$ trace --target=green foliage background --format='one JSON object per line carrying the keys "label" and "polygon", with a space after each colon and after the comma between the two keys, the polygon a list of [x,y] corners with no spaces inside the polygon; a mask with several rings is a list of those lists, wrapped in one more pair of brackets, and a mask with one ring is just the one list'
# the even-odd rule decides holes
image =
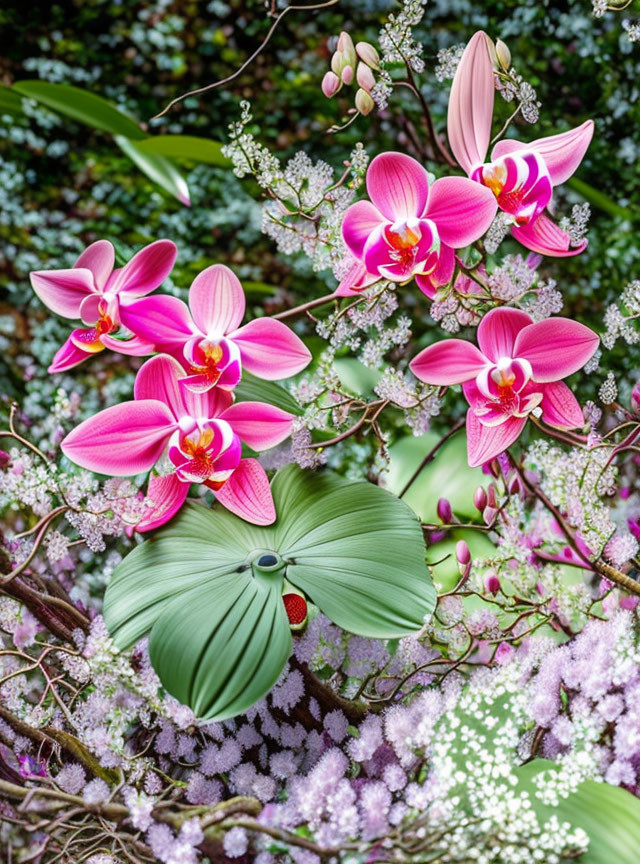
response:
{"label": "green foliage background", "polygon": [[[231,84],[185,103],[160,121],[149,121],[174,96],[232,73],[258,45],[271,24],[262,1],[185,0],[148,2],[97,0],[29,4],[29,9],[13,0],[0,8],[0,76],[6,86],[26,77],[71,84],[99,93],[144,123],[149,133],[184,133],[225,141],[228,123],[238,118],[240,99],[249,99],[260,138],[283,159],[301,148],[339,168],[355,142],[362,139],[370,155],[388,148],[413,150],[402,127],[407,120],[421,130],[418,106],[409,92],[396,92],[389,112],[360,119],[338,137],[325,131],[343,115],[355,90],[346,90],[329,102],[318,87],[329,62],[328,37],[343,29],[375,43],[380,24],[395,5],[391,0],[344,0],[328,10],[287,15],[264,54]],[[28,284],[29,270],[70,265],[85,244],[104,236],[132,249],[163,235],[177,242],[180,251],[170,290],[183,295],[196,271],[215,261],[226,261],[251,288],[252,311],[274,311],[323,293],[336,285],[331,273],[312,274],[306,261],[279,257],[270,240],[261,234],[256,185],[237,179],[229,169],[184,163],[194,206],[184,208],[137,171],[109,136],[61,118],[34,104],[23,118],[4,114],[0,128],[0,371],[9,397],[27,397],[26,407],[37,417],[57,386],[80,389],[92,376],[111,383],[106,392],[88,398],[112,400],[129,389],[130,376],[111,381],[114,368],[132,363],[102,354],[92,363],[50,382],[44,370],[68,328],[39,305]],[[445,128],[449,81],[439,85],[433,74],[438,49],[466,40],[480,26],[509,44],[517,70],[536,87],[543,106],[538,125],[517,124],[521,137],[538,137],[573,126],[592,116],[596,122],[595,138],[577,176],[610,200],[593,212],[588,251],[574,260],[545,260],[541,271],[556,279],[566,301],[564,312],[599,328],[605,306],[638,271],[640,248],[637,229],[640,174],[638,155],[638,48],[630,43],[615,12],[594,20],[588,0],[527,4],[514,0],[432,0],[417,34],[425,46],[426,71],[420,79],[439,131]],[[607,362],[616,371],[634,371],[622,347]],[[416,331],[434,329],[425,310],[412,309]],[[557,198],[563,212],[581,196],[566,187]],[[498,100],[506,118],[509,107]]]}

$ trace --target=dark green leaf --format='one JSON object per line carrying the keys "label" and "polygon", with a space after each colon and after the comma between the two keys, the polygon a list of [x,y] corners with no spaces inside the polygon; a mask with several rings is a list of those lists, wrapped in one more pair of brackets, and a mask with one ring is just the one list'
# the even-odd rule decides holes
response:
{"label": "dark green leaf", "polygon": [[6,113],[17,115],[23,114],[22,101],[22,96],[15,92],[10,88],[0,85],[0,115]]}
{"label": "dark green leaf", "polygon": [[291,394],[276,382],[262,380],[243,370],[242,380],[234,391],[237,402],[256,401],[265,402],[295,415],[299,415],[303,413],[301,408]]}

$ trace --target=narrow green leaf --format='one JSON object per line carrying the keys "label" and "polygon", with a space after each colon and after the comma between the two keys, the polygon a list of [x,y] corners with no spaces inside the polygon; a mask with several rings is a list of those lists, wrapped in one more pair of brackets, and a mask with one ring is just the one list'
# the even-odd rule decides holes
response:
{"label": "narrow green leaf", "polygon": [[17,81],[12,88],[19,93],[33,99],[55,111],[93,128],[132,139],[145,139],[145,134],[137,123],[104,98],[89,91],[74,86],[37,80]]}
{"label": "narrow green leaf", "polygon": [[0,84],[0,114],[8,113],[10,114],[19,115],[23,114],[22,101],[22,97],[12,89]]}
{"label": "narrow green leaf", "polygon": [[139,145],[140,150],[151,155],[157,155],[179,159],[185,159],[201,163],[213,164],[223,167],[230,167],[231,161],[222,155],[222,143],[205,138],[194,136],[165,134],[147,138],[141,141]]}
{"label": "narrow green leaf", "polygon": [[572,188],[586,200],[595,207],[614,216],[636,222],[640,219],[640,212],[631,210],[620,205],[602,192],[574,176],[567,181],[568,185]]}
{"label": "narrow green leaf", "polygon": [[123,136],[115,135],[114,139],[123,152],[154,182],[183,204],[190,207],[190,200],[188,186],[182,175],[171,161],[162,156],[147,153],[141,150],[137,142]]}

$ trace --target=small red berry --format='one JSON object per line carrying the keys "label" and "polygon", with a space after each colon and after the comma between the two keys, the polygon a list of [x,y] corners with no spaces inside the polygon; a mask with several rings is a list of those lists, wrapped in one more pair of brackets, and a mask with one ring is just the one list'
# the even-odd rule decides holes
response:
{"label": "small red berry", "polygon": [[304,597],[294,593],[283,594],[283,600],[285,608],[291,627],[299,627],[306,621],[308,613],[307,603]]}

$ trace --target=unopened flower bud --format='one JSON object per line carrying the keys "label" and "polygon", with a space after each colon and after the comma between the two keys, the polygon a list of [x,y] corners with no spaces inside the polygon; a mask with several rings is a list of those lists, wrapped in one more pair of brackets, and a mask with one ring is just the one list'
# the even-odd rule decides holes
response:
{"label": "unopened flower bud", "polygon": [[360,88],[357,90],[355,98],[355,104],[356,108],[362,115],[366,116],[372,111],[375,106],[375,103],[372,97],[364,90]]}
{"label": "unopened flower bud", "polygon": [[497,503],[496,488],[492,482],[487,489],[487,498],[489,506],[493,508],[497,509]]}
{"label": "unopened flower bud", "polygon": [[488,525],[492,525],[495,520],[497,513],[497,509],[487,506],[483,512],[483,518],[484,522]]}
{"label": "unopened flower bud", "polygon": [[507,479],[507,488],[510,495],[523,495],[524,491],[524,487],[522,483],[520,475],[517,471],[512,471]]}
{"label": "unopened flower bud", "polygon": [[323,78],[321,87],[324,95],[328,98],[332,98],[339,90],[341,86],[340,78],[332,71],[328,71]]}
{"label": "unopened flower bud", "polygon": [[339,37],[338,42],[337,49],[344,55],[345,63],[355,67],[357,60],[355,47],[351,37],[346,31],[342,31]]}
{"label": "unopened flower bud", "polygon": [[343,83],[349,86],[352,82],[354,77],[354,71],[352,66],[345,66],[342,71],[341,78]]}
{"label": "unopened flower bud", "polygon": [[453,519],[452,509],[449,500],[445,498],[439,498],[437,505],[437,514],[439,519],[445,524],[451,524]]}
{"label": "unopened flower bud", "polygon": [[375,78],[370,68],[362,62],[358,62],[356,77],[358,85],[367,92],[370,93],[375,84]]}
{"label": "unopened flower bud", "polygon": [[631,398],[631,404],[632,408],[636,413],[640,413],[640,379],[634,386],[632,391]]}
{"label": "unopened flower bud", "polygon": [[471,560],[471,554],[467,543],[463,540],[459,540],[456,544],[456,558],[459,564],[466,566]]}
{"label": "unopened flower bud", "polygon": [[511,64],[511,54],[509,49],[503,41],[499,39],[496,43],[495,48],[497,60],[499,64],[506,73],[509,69]]}
{"label": "unopened flower bud", "polygon": [[10,454],[3,450],[0,450],[0,468],[3,468],[10,463]]}
{"label": "unopened flower bud", "polygon": [[377,51],[369,42],[358,42],[355,47],[357,54],[361,60],[374,70],[378,70],[380,67],[380,59]]}
{"label": "unopened flower bud", "polygon": [[485,39],[490,59],[493,67],[497,69],[498,62],[495,43],[493,41],[486,33],[485,35]]}
{"label": "unopened flower bud", "polygon": [[336,50],[332,56],[331,61],[331,70],[340,78],[343,70],[347,64],[345,60],[344,55],[340,50]]}
{"label": "unopened flower bud", "polygon": [[486,576],[484,582],[485,590],[493,595],[497,594],[500,589],[501,585],[500,581],[498,577],[494,572],[490,571]]}
{"label": "unopened flower bud", "polygon": [[485,490],[482,486],[478,486],[476,490],[473,497],[474,505],[480,512],[484,511],[484,510],[487,505],[487,495]]}

